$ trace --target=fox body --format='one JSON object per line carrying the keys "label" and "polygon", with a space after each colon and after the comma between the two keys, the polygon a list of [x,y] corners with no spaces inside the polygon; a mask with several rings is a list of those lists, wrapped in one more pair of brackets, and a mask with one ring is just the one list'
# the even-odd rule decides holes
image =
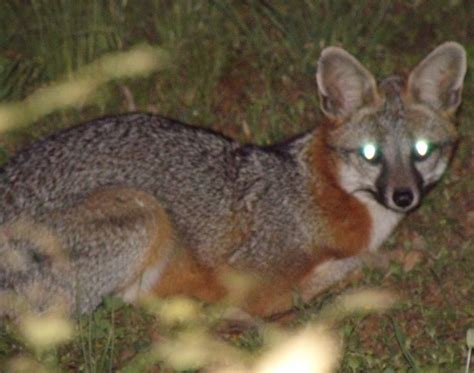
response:
{"label": "fox body", "polygon": [[418,206],[424,194],[442,175],[449,162],[457,137],[452,118],[460,102],[466,63],[465,52],[459,44],[449,42],[438,47],[413,70],[407,80],[391,77],[377,85],[371,74],[353,57],[342,49],[331,47],[323,50],[318,66],[317,78],[322,110],[328,119],[314,129],[286,142],[267,147],[244,145],[216,133],[150,114],[130,114],[98,119],[52,135],[19,152],[0,171],[0,294],[20,294],[35,311],[47,310],[59,296],[71,312],[83,313],[94,309],[106,294],[118,294],[128,301],[135,301],[143,294],[169,295],[187,294],[210,302],[226,297],[225,274],[234,271],[246,273],[256,279],[256,284],[240,305],[253,314],[267,315],[290,308],[294,289],[307,300],[354,269],[362,253],[376,250],[404,215]]}

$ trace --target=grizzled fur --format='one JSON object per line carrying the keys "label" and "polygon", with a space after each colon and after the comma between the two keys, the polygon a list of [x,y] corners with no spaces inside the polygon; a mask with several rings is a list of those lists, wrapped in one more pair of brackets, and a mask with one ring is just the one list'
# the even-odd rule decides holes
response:
{"label": "grizzled fur", "polygon": [[[265,266],[270,269],[275,267],[267,252],[261,261],[247,263],[245,258],[251,251],[258,258],[262,243],[277,247],[274,260],[284,260],[289,253],[284,251],[299,247],[303,250],[310,247],[306,225],[312,221],[308,204],[311,182],[311,177],[304,163],[297,158],[309,141],[303,139],[280,147],[266,148],[242,145],[215,133],[150,114],[129,114],[92,121],[54,135],[19,153],[2,171],[3,181],[0,185],[0,223],[10,220],[20,211],[28,215],[44,214],[56,209],[71,206],[98,189],[118,185],[142,190],[156,197],[169,214],[182,244],[195,250],[204,262],[214,263],[216,257],[237,265]],[[280,229],[269,231],[264,227],[270,219]],[[236,229],[240,234],[242,241],[234,241]],[[205,257],[212,248],[212,261]],[[240,212],[238,220],[234,219],[236,212]]]}
{"label": "grizzled fur", "polygon": [[[226,262],[237,269],[264,271],[278,277],[279,272],[301,264],[312,245],[314,215],[309,206],[311,177],[304,162],[299,159],[310,139],[305,137],[278,147],[265,148],[243,145],[207,130],[194,127],[151,114],[128,114],[93,121],[56,134],[20,152],[1,170],[2,180],[0,187],[0,222],[4,223],[16,218],[20,210],[22,215],[37,217],[34,224],[44,224],[56,233],[61,227],[61,236],[66,237],[74,272],[80,278],[67,277],[65,281],[54,281],[48,267],[39,263],[22,273],[21,278],[5,269],[4,278],[11,278],[6,284],[18,283],[23,284],[42,277],[43,283],[52,284],[54,294],[59,283],[61,288],[73,289],[80,283],[80,291],[84,296],[75,296],[70,300],[78,300],[79,313],[91,310],[99,303],[103,295],[112,293],[128,276],[131,269],[124,266],[130,263],[138,263],[137,258],[144,257],[145,238],[129,236],[144,234],[143,229],[123,230],[110,249],[88,258],[89,250],[101,245],[106,246],[110,236],[104,231],[97,232],[92,227],[78,226],[67,211],[95,191],[117,185],[139,189],[156,197],[168,214],[181,245],[192,249],[198,260],[212,268]],[[29,242],[30,247],[21,241],[15,243],[23,251],[38,252],[34,242]],[[270,220],[275,230],[265,229]],[[288,263],[287,257],[298,259]],[[0,250],[13,249],[7,245]],[[129,255],[122,259],[117,255]]]}
{"label": "grizzled fur", "polygon": [[[342,49],[331,47],[324,50],[319,62],[317,78],[322,110],[329,120],[316,128],[284,143],[268,147],[240,144],[219,134],[151,114],[129,114],[98,119],[52,135],[21,151],[0,170],[0,308],[3,295],[20,294],[35,311],[47,310],[59,297],[68,310],[82,313],[94,309],[105,295],[115,293],[132,302],[141,291],[164,295],[180,292],[210,300],[223,298],[217,273],[231,269],[256,275],[263,280],[244,306],[255,314],[269,314],[290,308],[294,287],[307,300],[360,265],[359,255],[377,249],[404,215],[418,206],[425,191],[439,179],[447,166],[456,138],[456,128],[450,121],[459,104],[466,65],[465,50],[457,43],[446,43],[436,49],[415,68],[406,81],[391,77],[378,86],[370,73],[353,57]],[[363,153],[368,142],[373,152]],[[415,148],[421,139],[421,150]]]}

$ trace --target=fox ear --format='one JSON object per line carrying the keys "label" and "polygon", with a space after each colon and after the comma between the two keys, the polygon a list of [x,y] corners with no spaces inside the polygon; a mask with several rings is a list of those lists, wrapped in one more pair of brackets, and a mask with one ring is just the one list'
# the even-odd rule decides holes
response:
{"label": "fox ear", "polygon": [[407,85],[408,91],[412,98],[419,102],[426,104],[436,110],[449,114],[453,114],[461,102],[461,96],[464,78],[466,71],[466,53],[464,49],[460,44],[453,42],[446,42],[438,47],[416,66],[409,76]]}
{"label": "fox ear", "polygon": [[369,105],[374,103],[378,100],[378,95],[375,80],[369,71],[356,59],[350,54],[341,48],[333,47],[328,47],[323,50],[319,59],[316,77],[320,98],[320,103],[322,111],[328,116],[335,119],[342,119],[346,118],[363,105]]}

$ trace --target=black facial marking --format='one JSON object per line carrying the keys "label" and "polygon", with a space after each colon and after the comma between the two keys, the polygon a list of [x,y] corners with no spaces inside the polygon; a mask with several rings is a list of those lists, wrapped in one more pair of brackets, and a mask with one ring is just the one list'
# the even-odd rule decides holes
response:
{"label": "black facial marking", "polygon": [[419,203],[420,203],[425,193],[424,190],[423,183],[424,185],[423,179],[420,173],[414,165],[415,164],[411,163],[411,170],[415,178],[415,182],[417,187],[420,192],[420,196]]}
{"label": "black facial marking", "polygon": [[387,206],[387,204],[385,200],[385,196],[384,191],[386,190],[387,184],[387,165],[384,159],[382,159],[381,164],[382,162],[380,175],[378,177],[375,184],[377,192],[375,195],[376,195],[376,200],[380,203],[385,206]]}

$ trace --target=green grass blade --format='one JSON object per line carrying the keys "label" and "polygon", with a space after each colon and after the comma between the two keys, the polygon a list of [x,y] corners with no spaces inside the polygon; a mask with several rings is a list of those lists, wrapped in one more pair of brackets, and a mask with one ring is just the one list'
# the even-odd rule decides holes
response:
{"label": "green grass blade", "polygon": [[395,335],[397,341],[405,358],[415,373],[421,373],[417,362],[413,355],[412,355],[407,347],[406,342],[405,336],[399,326],[398,322],[397,322],[392,316],[391,321]]}

